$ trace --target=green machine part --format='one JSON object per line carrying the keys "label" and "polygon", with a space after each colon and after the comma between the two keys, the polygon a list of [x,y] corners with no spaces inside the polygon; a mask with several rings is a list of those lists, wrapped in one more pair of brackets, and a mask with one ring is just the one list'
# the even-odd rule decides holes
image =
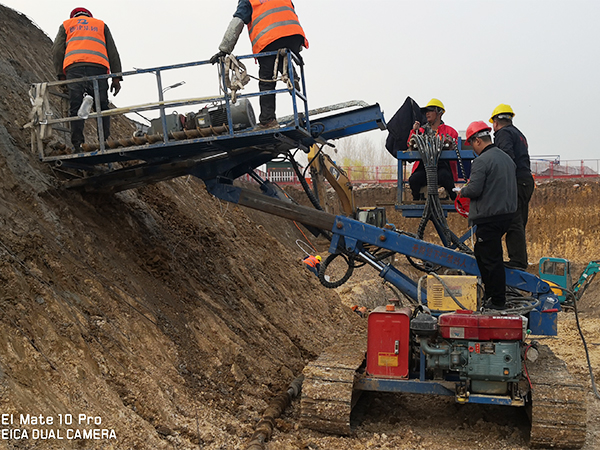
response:
{"label": "green machine part", "polygon": [[561,304],[567,301],[567,293],[560,288],[570,289],[573,293],[576,300],[579,300],[593,279],[600,270],[600,260],[593,261],[589,262],[577,281],[572,285],[570,261],[562,258],[558,258],[542,257],[539,262],[539,275],[541,279],[555,285],[561,287],[559,288],[552,288],[554,293],[558,296]]}
{"label": "green machine part", "polygon": [[539,275],[542,280],[549,282],[553,291],[558,297],[561,304],[563,304],[567,299],[567,294],[564,290],[553,288],[552,284],[566,289],[570,289],[572,284],[571,277],[571,269],[569,260],[561,258],[544,257],[539,260]]}

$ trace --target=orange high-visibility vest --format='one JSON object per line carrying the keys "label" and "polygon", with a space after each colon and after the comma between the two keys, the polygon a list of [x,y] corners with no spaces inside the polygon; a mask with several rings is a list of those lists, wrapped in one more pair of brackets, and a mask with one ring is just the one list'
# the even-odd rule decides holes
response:
{"label": "orange high-visibility vest", "polygon": [[251,21],[248,25],[248,31],[252,46],[253,53],[260,53],[267,45],[280,38],[295,35],[302,35],[304,38],[304,47],[308,48],[308,42],[301,27],[293,6],[291,0],[250,0],[252,8],[252,17]]}
{"label": "orange high-visibility vest", "polygon": [[107,52],[104,31],[104,22],[98,19],[85,16],[79,16],[62,22],[66,32],[66,49],[63,64],[63,70],[75,63],[90,63],[102,65],[106,67],[108,73],[110,70],[110,65]]}
{"label": "orange high-visibility vest", "polygon": [[310,255],[302,261],[311,267],[316,267],[317,264],[319,264],[319,262],[315,256]]}

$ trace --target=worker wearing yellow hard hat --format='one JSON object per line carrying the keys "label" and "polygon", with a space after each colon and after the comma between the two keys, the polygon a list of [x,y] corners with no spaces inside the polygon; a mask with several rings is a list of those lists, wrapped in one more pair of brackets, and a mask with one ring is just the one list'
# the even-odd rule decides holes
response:
{"label": "worker wearing yellow hard hat", "polygon": [[511,106],[506,104],[499,104],[493,111],[491,116],[489,120],[490,124],[494,122],[494,118],[505,119],[512,119],[515,115],[515,114]]}
{"label": "worker wearing yellow hard hat", "polygon": [[[430,128],[436,135],[443,136],[447,136],[456,141],[458,137],[457,131],[443,122],[442,117],[446,110],[444,104],[438,99],[432,98],[425,107],[420,108],[428,123],[422,127],[420,121],[415,121],[408,139],[409,143],[413,134],[418,133],[425,133],[425,128]],[[456,199],[456,194],[453,190],[457,175],[456,162],[450,162],[447,160],[440,160],[438,163],[438,184],[444,188],[452,200]],[[424,165],[419,160],[413,167],[412,173],[408,180],[414,202],[415,201],[421,200],[421,188],[427,186],[427,178]]]}
{"label": "worker wearing yellow hard hat", "polygon": [[314,255],[307,255],[304,259],[303,257],[303,262],[309,270],[317,276],[318,276],[320,268],[320,264],[322,259],[320,255],[312,256]]}
{"label": "worker wearing yellow hard hat", "polygon": [[509,155],[516,164],[516,170],[518,201],[518,208],[510,227],[506,235],[506,244],[508,252],[509,260],[506,264],[509,268],[526,269],[528,265],[526,234],[525,230],[528,219],[528,205],[534,191],[535,183],[531,171],[527,140],[523,133],[512,124],[515,113],[512,107],[507,104],[500,104],[493,110],[489,122],[493,123],[494,137],[494,144]]}
{"label": "worker wearing yellow hard hat", "polygon": [[441,111],[442,115],[445,111],[445,108],[443,104],[439,99],[433,98],[432,98],[425,107],[421,108],[421,112],[426,113],[427,111],[431,111],[438,108],[442,110]]}

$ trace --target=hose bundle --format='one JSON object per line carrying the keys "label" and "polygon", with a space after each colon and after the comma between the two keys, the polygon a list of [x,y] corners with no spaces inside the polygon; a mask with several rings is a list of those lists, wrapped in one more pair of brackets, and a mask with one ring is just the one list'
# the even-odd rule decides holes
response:
{"label": "hose bundle", "polygon": [[[455,245],[461,251],[471,254],[472,252],[449,228],[439,197],[438,190],[438,164],[441,153],[444,149],[456,148],[456,143],[451,137],[434,135],[430,127],[426,125],[424,134],[414,134],[411,138],[410,142],[411,146],[419,152],[425,169],[427,182],[427,197],[422,217],[418,228],[417,235],[418,239],[423,239],[426,226],[430,220],[443,238],[444,244],[451,243]],[[417,263],[411,258],[407,256],[407,258],[412,265],[420,270],[429,271],[435,270],[430,264]]]}

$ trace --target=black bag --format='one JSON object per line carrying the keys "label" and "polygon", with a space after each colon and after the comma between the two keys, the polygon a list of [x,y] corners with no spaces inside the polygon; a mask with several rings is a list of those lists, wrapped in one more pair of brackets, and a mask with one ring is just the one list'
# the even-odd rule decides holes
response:
{"label": "black bag", "polygon": [[407,97],[404,103],[399,109],[388,123],[387,127],[389,134],[386,143],[386,148],[390,154],[397,158],[397,151],[406,151],[408,148],[408,138],[415,121],[419,121],[422,125],[426,120],[419,106],[411,97]]}

